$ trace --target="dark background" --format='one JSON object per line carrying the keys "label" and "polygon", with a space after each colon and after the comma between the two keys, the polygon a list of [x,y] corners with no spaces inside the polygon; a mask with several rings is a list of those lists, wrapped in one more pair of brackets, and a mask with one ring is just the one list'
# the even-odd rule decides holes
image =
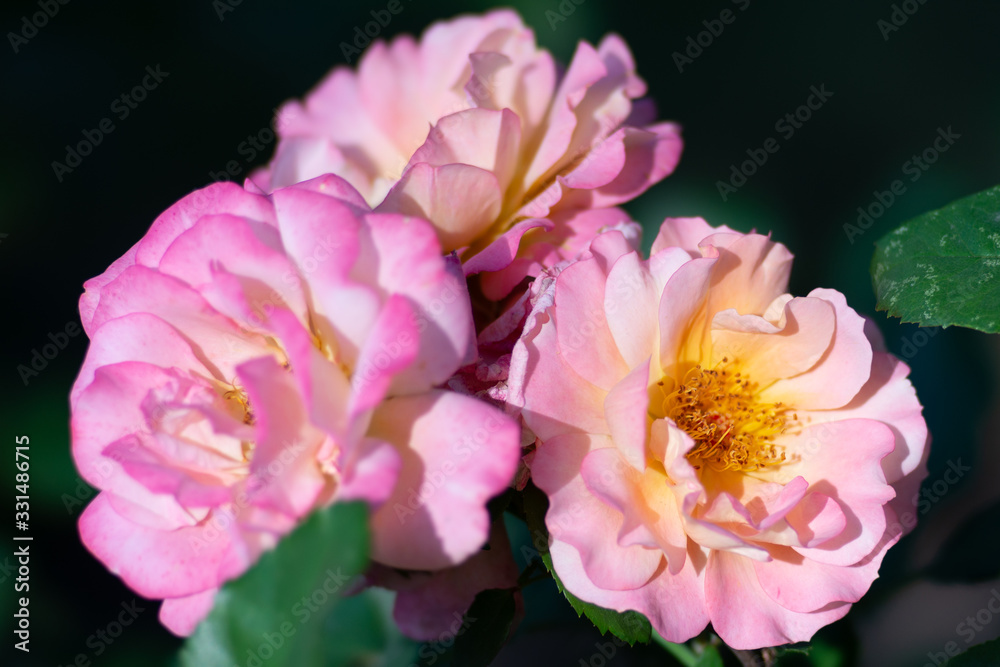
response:
{"label": "dark background", "polygon": [[[823,637],[855,644],[863,665],[917,664],[950,641],[966,646],[955,625],[984,606],[998,579],[972,584],[932,584],[920,573],[964,519],[999,496],[1000,439],[996,436],[1000,347],[987,335],[953,328],[927,335],[875,312],[868,267],[876,239],[909,218],[1000,182],[1000,4],[989,0],[906,2],[916,12],[886,39],[877,22],[891,19],[892,3],[658,2],[523,0],[515,4],[542,44],[566,63],[579,39],[595,42],[611,30],[625,37],[663,117],[683,124],[686,148],[677,172],[627,208],[653,233],[663,216],[696,215],[743,230],[769,231],[797,255],[791,291],[802,294],[819,285],[840,289],[856,310],[876,318],[892,351],[907,357],[934,438],[929,485],[957,459],[973,469],[935,501],[916,532],[893,550],[870,596]],[[157,214],[235,159],[246,172],[268,160],[273,143],[251,159],[241,143],[269,126],[274,107],[303,94],[344,57],[341,48],[385,1],[346,3],[265,2],[258,0],[161,3],[68,1],[52,18],[14,52],[8,33],[21,33],[24,19],[42,11],[37,3],[6,0],[0,10],[3,150],[0,166],[0,268],[3,272],[1,497],[14,496],[14,435],[31,438],[31,655],[12,664],[62,665],[84,652],[96,665],[168,664],[179,642],[158,624],[153,602],[100,657],[86,638],[113,620],[133,595],[81,547],[74,524],[90,491],[78,482],[69,454],[67,393],[87,348],[80,333],[25,386],[18,371],[54,334],[79,321],[76,306],[83,281],[101,272],[141,236]],[[544,585],[529,597],[530,615],[507,659],[522,665],[542,664],[540,645],[556,651],[544,664],[575,665],[592,655],[594,635],[566,629],[573,616]],[[432,21],[493,6],[487,2],[402,0],[404,8],[382,34],[419,33]],[[716,184],[772,136],[781,147],[725,202]],[[0,578],[3,651],[9,651],[14,574],[9,568],[11,525],[0,528]],[[52,166],[107,116],[116,127],[60,182]],[[775,123],[807,101],[811,86],[823,86],[834,95],[789,139],[775,130]],[[844,229],[898,178],[907,187],[864,234],[849,240]],[[961,136],[915,183],[903,171],[904,163],[931,146],[941,127]],[[726,8],[737,18],[679,73],[672,54],[683,50]],[[111,108],[115,99],[142,82],[147,65],[170,74],[124,119]],[[612,664],[666,664],[647,650],[618,654]],[[969,541],[977,550],[999,531],[982,520]],[[1000,615],[975,636],[975,643],[1000,635]]]}

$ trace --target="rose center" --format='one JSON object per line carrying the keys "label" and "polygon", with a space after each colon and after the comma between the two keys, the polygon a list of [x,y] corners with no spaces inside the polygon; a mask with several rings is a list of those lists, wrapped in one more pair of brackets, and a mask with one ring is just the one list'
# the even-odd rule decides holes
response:
{"label": "rose center", "polygon": [[[725,357],[717,367],[709,369],[696,365],[686,373],[682,382],[671,392],[663,391],[662,416],[670,419],[681,429],[690,435],[696,444],[686,456],[696,469],[706,466],[718,471],[752,471],[780,464],[785,460],[784,448],[774,443],[774,438],[785,432],[791,421],[798,418],[780,403],[764,403],[757,398],[757,384],[739,372]],[[658,384],[661,388],[666,385],[662,380]]]}

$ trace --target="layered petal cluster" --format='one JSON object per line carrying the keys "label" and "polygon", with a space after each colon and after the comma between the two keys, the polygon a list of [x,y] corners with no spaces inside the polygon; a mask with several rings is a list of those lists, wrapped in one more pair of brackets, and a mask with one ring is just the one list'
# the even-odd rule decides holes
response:
{"label": "layered petal cluster", "polygon": [[365,500],[372,507],[373,560],[388,568],[437,572],[477,555],[491,531],[485,503],[511,483],[520,453],[518,426],[496,409],[476,399],[436,388],[476,354],[469,296],[457,259],[446,257],[430,224],[402,214],[372,213],[358,193],[336,176],[326,176],[262,196],[224,182],[190,194],[162,214],[142,239],[103,274],[87,282],[79,307],[91,345],[71,395],[73,456],[84,479],[102,491],[81,516],[80,529],[85,545],[141,596],[164,599],[160,619],[175,632],[186,635],[208,611],[218,586],[241,573],[314,508],[345,500]]}
{"label": "layered petal cluster", "polygon": [[727,644],[740,650],[807,640],[817,629],[843,616],[875,580],[885,552],[904,532],[893,506],[908,504],[926,473],[928,434],[905,364],[886,352],[876,332],[832,289],[817,289],[800,298],[786,293],[792,254],[766,236],[710,227],[701,219],[666,220],[645,262],[616,231],[601,235],[592,243],[590,256],[567,266],[551,282],[548,298],[540,298],[510,363],[509,401],[521,407],[524,421],[538,439],[530,465],[532,478],[550,500],[546,518],[555,570],[569,591],[584,600],[613,610],[639,610],[668,641],[686,641],[710,623]]}
{"label": "layered petal cluster", "polygon": [[633,57],[619,36],[607,36],[596,48],[582,41],[567,69],[561,73],[549,52],[537,48],[533,34],[513,11],[502,10],[435,24],[417,41],[406,35],[370,46],[356,69],[336,67],[302,102],[289,102],[277,114],[278,146],[272,164],[250,177],[256,186],[266,191],[328,173],[341,175],[359,190],[372,208],[420,216],[432,221],[445,252],[459,251],[466,275],[483,272],[482,290],[493,301],[509,293],[522,279],[575,254],[604,226],[629,220],[616,205],[633,198],[672,172],[683,147],[676,124],[652,122],[655,114],[649,99],[633,102],[645,94],[646,84],[636,75]]}

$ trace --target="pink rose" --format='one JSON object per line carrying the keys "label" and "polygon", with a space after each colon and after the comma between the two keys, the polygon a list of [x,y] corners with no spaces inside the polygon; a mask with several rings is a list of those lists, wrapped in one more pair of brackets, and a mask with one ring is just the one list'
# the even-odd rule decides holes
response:
{"label": "pink rose", "polygon": [[328,176],[261,196],[231,184],[216,184],[185,197],[159,217],[142,240],[100,276],[86,283],[79,310],[92,344],[71,394],[73,455],[84,479],[102,491],[81,516],[80,529],[86,547],[143,597],[164,598],[160,619],[177,634],[188,634],[209,609],[218,586],[241,573],[313,509],[343,500],[365,500],[372,506],[373,560],[389,568],[438,572],[478,554],[491,529],[486,501],[506,488],[513,478],[520,451],[517,424],[483,401],[435,388],[475,355],[469,299],[458,262],[444,256],[430,224],[400,214],[372,214],[358,194],[338,177]]}
{"label": "pink rose", "polygon": [[641,611],[665,639],[680,642],[697,635],[710,622],[724,642],[740,650],[806,640],[819,628],[843,616],[868,589],[887,550],[904,532],[893,506],[906,506],[926,474],[928,434],[905,364],[886,352],[874,327],[848,307],[840,292],[819,288],[802,298],[785,293],[792,257],[786,248],[764,236],[711,228],[701,219],[666,220],[646,262],[614,231],[596,238],[589,257],[568,266],[552,281],[550,298],[542,299],[511,359],[508,401],[522,407],[524,420],[537,436],[538,447],[530,464],[533,481],[550,498],[547,518],[554,568],[570,592],[607,609]]}
{"label": "pink rose", "polygon": [[629,220],[616,205],[631,199],[672,172],[683,148],[676,124],[651,124],[655,114],[650,101],[632,102],[647,92],[628,49],[619,36],[607,36],[597,48],[581,41],[569,67],[561,74],[549,52],[537,48],[533,34],[513,11],[499,10],[480,16],[466,16],[431,26],[419,42],[406,35],[387,43],[376,41],[361,58],[357,70],[337,67],[303,101],[287,103],[278,114],[279,143],[273,162],[250,179],[265,191],[331,172],[346,178],[376,209],[417,215],[432,221],[445,252],[459,251],[466,274],[484,272],[482,288],[488,299],[500,299],[522,280],[563,259],[572,258],[601,227]]}

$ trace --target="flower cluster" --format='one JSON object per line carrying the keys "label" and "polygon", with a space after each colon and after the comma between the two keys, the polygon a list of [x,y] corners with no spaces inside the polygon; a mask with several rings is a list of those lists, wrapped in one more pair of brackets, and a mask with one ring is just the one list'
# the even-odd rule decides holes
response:
{"label": "flower cluster", "polygon": [[786,293],[792,254],[766,236],[710,227],[702,219],[667,219],[645,261],[636,250],[640,228],[618,207],[673,171],[682,149],[677,125],[657,121],[628,48],[616,35],[580,47],[562,70],[512,11],[498,11],[433,25],[418,42],[406,36],[370,47],[355,70],[337,67],[304,100],[281,109],[276,155],[242,186],[220,182],[186,196],[156,218],[146,235],[101,275],[86,282],[79,309],[91,346],[71,394],[73,455],[85,480],[102,490],[80,518],[80,533],[89,550],[140,595],[163,600],[161,622],[177,634],[188,635],[207,614],[222,583],[238,577],[314,509],[349,500],[368,504],[373,558],[365,582],[397,590],[395,618],[406,635],[432,639],[484,589],[518,585],[503,521],[491,521],[487,501],[533,484],[548,497],[547,523],[554,573],[581,600],[610,609],[639,611],[667,640],[686,641],[709,624],[732,647],[753,648],[807,639],[820,627],[844,615],[872,584],[886,550],[901,537],[893,505],[912,496],[925,473],[928,435],[906,366],[885,351],[874,325],[850,309],[840,292],[820,288],[800,298]]}

